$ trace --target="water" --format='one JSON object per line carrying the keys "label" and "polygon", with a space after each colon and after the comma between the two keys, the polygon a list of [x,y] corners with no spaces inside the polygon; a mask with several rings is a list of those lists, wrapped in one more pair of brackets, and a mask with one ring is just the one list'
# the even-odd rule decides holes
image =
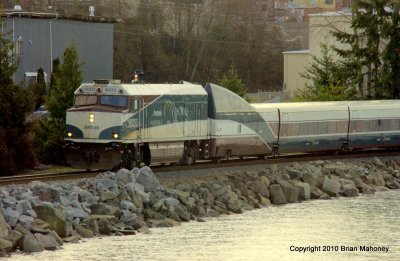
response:
{"label": "water", "polygon": [[[140,234],[133,236],[94,238],[78,244],[66,244],[62,250],[52,252],[47,251],[31,255],[13,254],[12,260],[142,260],[301,260],[400,260],[400,230],[399,225],[400,203],[400,191],[392,191],[370,195],[365,195],[355,198],[343,198],[324,201],[320,200],[250,211],[240,215],[232,215],[215,218],[208,218],[206,223],[193,222],[185,223],[178,227],[152,229],[151,235]],[[359,246],[389,247],[388,253],[378,252],[363,252],[359,250]],[[317,246],[321,251],[301,253],[290,251],[291,247],[306,247]],[[341,251],[342,246],[357,247],[357,251]],[[323,246],[332,246],[333,251],[323,252]]]}

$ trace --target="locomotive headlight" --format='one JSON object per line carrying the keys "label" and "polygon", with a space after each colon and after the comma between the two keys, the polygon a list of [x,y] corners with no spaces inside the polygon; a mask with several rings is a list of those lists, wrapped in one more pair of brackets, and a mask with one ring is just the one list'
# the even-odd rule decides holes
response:
{"label": "locomotive headlight", "polygon": [[67,135],[68,137],[72,137],[73,136],[72,132],[68,132]]}
{"label": "locomotive headlight", "polygon": [[113,133],[113,137],[114,139],[118,139],[119,138],[119,134],[117,133]]}
{"label": "locomotive headlight", "polygon": [[89,114],[89,121],[90,123],[94,123],[95,121],[95,115],[93,114]]}

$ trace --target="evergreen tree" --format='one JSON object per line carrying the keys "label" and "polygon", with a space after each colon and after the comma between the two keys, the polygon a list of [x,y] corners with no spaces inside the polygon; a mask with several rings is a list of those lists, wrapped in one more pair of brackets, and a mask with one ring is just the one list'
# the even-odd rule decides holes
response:
{"label": "evergreen tree", "polygon": [[53,72],[51,85],[52,85],[49,95],[46,101],[46,106],[52,118],[56,120],[62,120],[65,124],[66,114],[66,110],[73,106],[73,100],[74,92],[79,86],[83,80],[82,73],[80,69],[81,65],[78,60],[78,53],[74,47],[70,47],[64,51],[63,60],[63,64]]}
{"label": "evergreen tree", "polygon": [[31,109],[31,104],[28,93],[22,87],[14,85],[12,77],[16,70],[18,65],[17,61],[14,61],[12,53],[13,48],[12,43],[4,35],[0,33],[0,119],[0,175],[11,175],[22,169],[34,167],[35,161],[32,150],[28,133],[28,129],[25,120],[26,115]]}
{"label": "evergreen tree", "polygon": [[46,107],[50,114],[50,117],[36,123],[34,127],[34,134],[33,141],[35,152],[39,160],[44,163],[61,164],[65,163],[64,155],[62,147],[64,143],[64,135],[66,116],[66,110],[71,107],[73,104],[74,91],[78,88],[82,81],[82,73],[80,69],[81,64],[78,62],[79,58],[75,48],[71,47],[66,49],[63,56],[63,63],[59,64],[56,59],[53,65],[53,72],[51,76],[51,88],[45,102]]}
{"label": "evergreen tree", "polygon": [[244,98],[246,98],[247,92],[247,88],[239,77],[236,70],[233,65],[231,65],[229,70],[225,73],[224,74],[221,81],[220,80],[220,85],[226,88]]}
{"label": "evergreen tree", "polygon": [[36,110],[44,103],[44,99],[46,95],[46,84],[44,76],[44,72],[42,68],[40,68],[37,73],[38,73],[36,82],[31,84],[28,88],[30,94],[33,99],[34,107],[33,109]]}
{"label": "evergreen tree", "polygon": [[[400,15],[398,7],[400,4],[390,0],[358,0],[353,4],[351,28],[353,29],[352,34],[340,31],[334,32],[334,35],[339,41],[350,45],[350,48],[344,49],[334,48],[354,72],[353,76],[357,83],[359,93],[362,98],[394,98],[391,89],[398,88],[391,83],[398,66],[394,61],[398,58],[396,50],[400,47],[398,32],[398,20]],[[387,62],[388,58],[392,62]]]}
{"label": "evergreen tree", "polygon": [[381,88],[377,89],[376,94],[376,98],[389,98],[400,99],[400,63],[399,65],[400,57],[400,2],[392,2],[389,7],[391,11],[382,31],[382,35],[389,40],[383,52],[382,77],[381,75],[382,83]]}
{"label": "evergreen tree", "polygon": [[354,85],[352,78],[352,70],[348,66],[348,64],[341,61],[335,61],[329,51],[326,45],[321,45],[322,54],[322,58],[312,57],[313,60],[310,66],[306,68],[306,72],[300,75],[304,78],[310,80],[311,84],[307,84],[305,88],[297,93],[295,99],[297,101],[319,101],[355,99]]}

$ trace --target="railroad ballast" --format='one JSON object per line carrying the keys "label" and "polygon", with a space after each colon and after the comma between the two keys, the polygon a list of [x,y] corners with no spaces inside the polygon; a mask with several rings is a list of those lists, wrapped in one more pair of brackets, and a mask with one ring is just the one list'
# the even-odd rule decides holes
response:
{"label": "railroad ballast", "polygon": [[130,168],[143,162],[146,166],[152,163],[168,163],[191,164],[197,160],[208,159],[217,160],[231,156],[246,157],[250,156],[265,157],[282,153],[334,151],[375,148],[396,147],[400,146],[400,101],[393,100],[377,101],[305,102],[296,103],[251,104],[232,92],[220,86],[209,83],[204,86],[184,82],[180,84],[122,84],[118,81],[105,80],[82,84],[75,92],[74,106],[67,111],[66,140],[66,155],[68,163],[77,168],[94,169],[110,169],[118,167]]}

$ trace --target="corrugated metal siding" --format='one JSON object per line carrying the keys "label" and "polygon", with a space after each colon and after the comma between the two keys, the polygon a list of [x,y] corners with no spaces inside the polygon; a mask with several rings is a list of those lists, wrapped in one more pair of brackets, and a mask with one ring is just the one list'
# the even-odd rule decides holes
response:
{"label": "corrugated metal siding", "polygon": [[6,23],[2,29],[5,32],[10,31],[14,40],[21,36],[23,43],[22,53],[19,67],[14,79],[16,83],[23,81],[25,72],[36,72],[41,66],[48,75],[50,79],[52,61],[58,57],[62,59],[63,53],[65,49],[74,45],[78,52],[80,61],[83,62],[82,67],[84,82],[90,82],[96,79],[113,78],[113,24],[101,23],[91,23],[76,21],[53,19],[6,18]]}

